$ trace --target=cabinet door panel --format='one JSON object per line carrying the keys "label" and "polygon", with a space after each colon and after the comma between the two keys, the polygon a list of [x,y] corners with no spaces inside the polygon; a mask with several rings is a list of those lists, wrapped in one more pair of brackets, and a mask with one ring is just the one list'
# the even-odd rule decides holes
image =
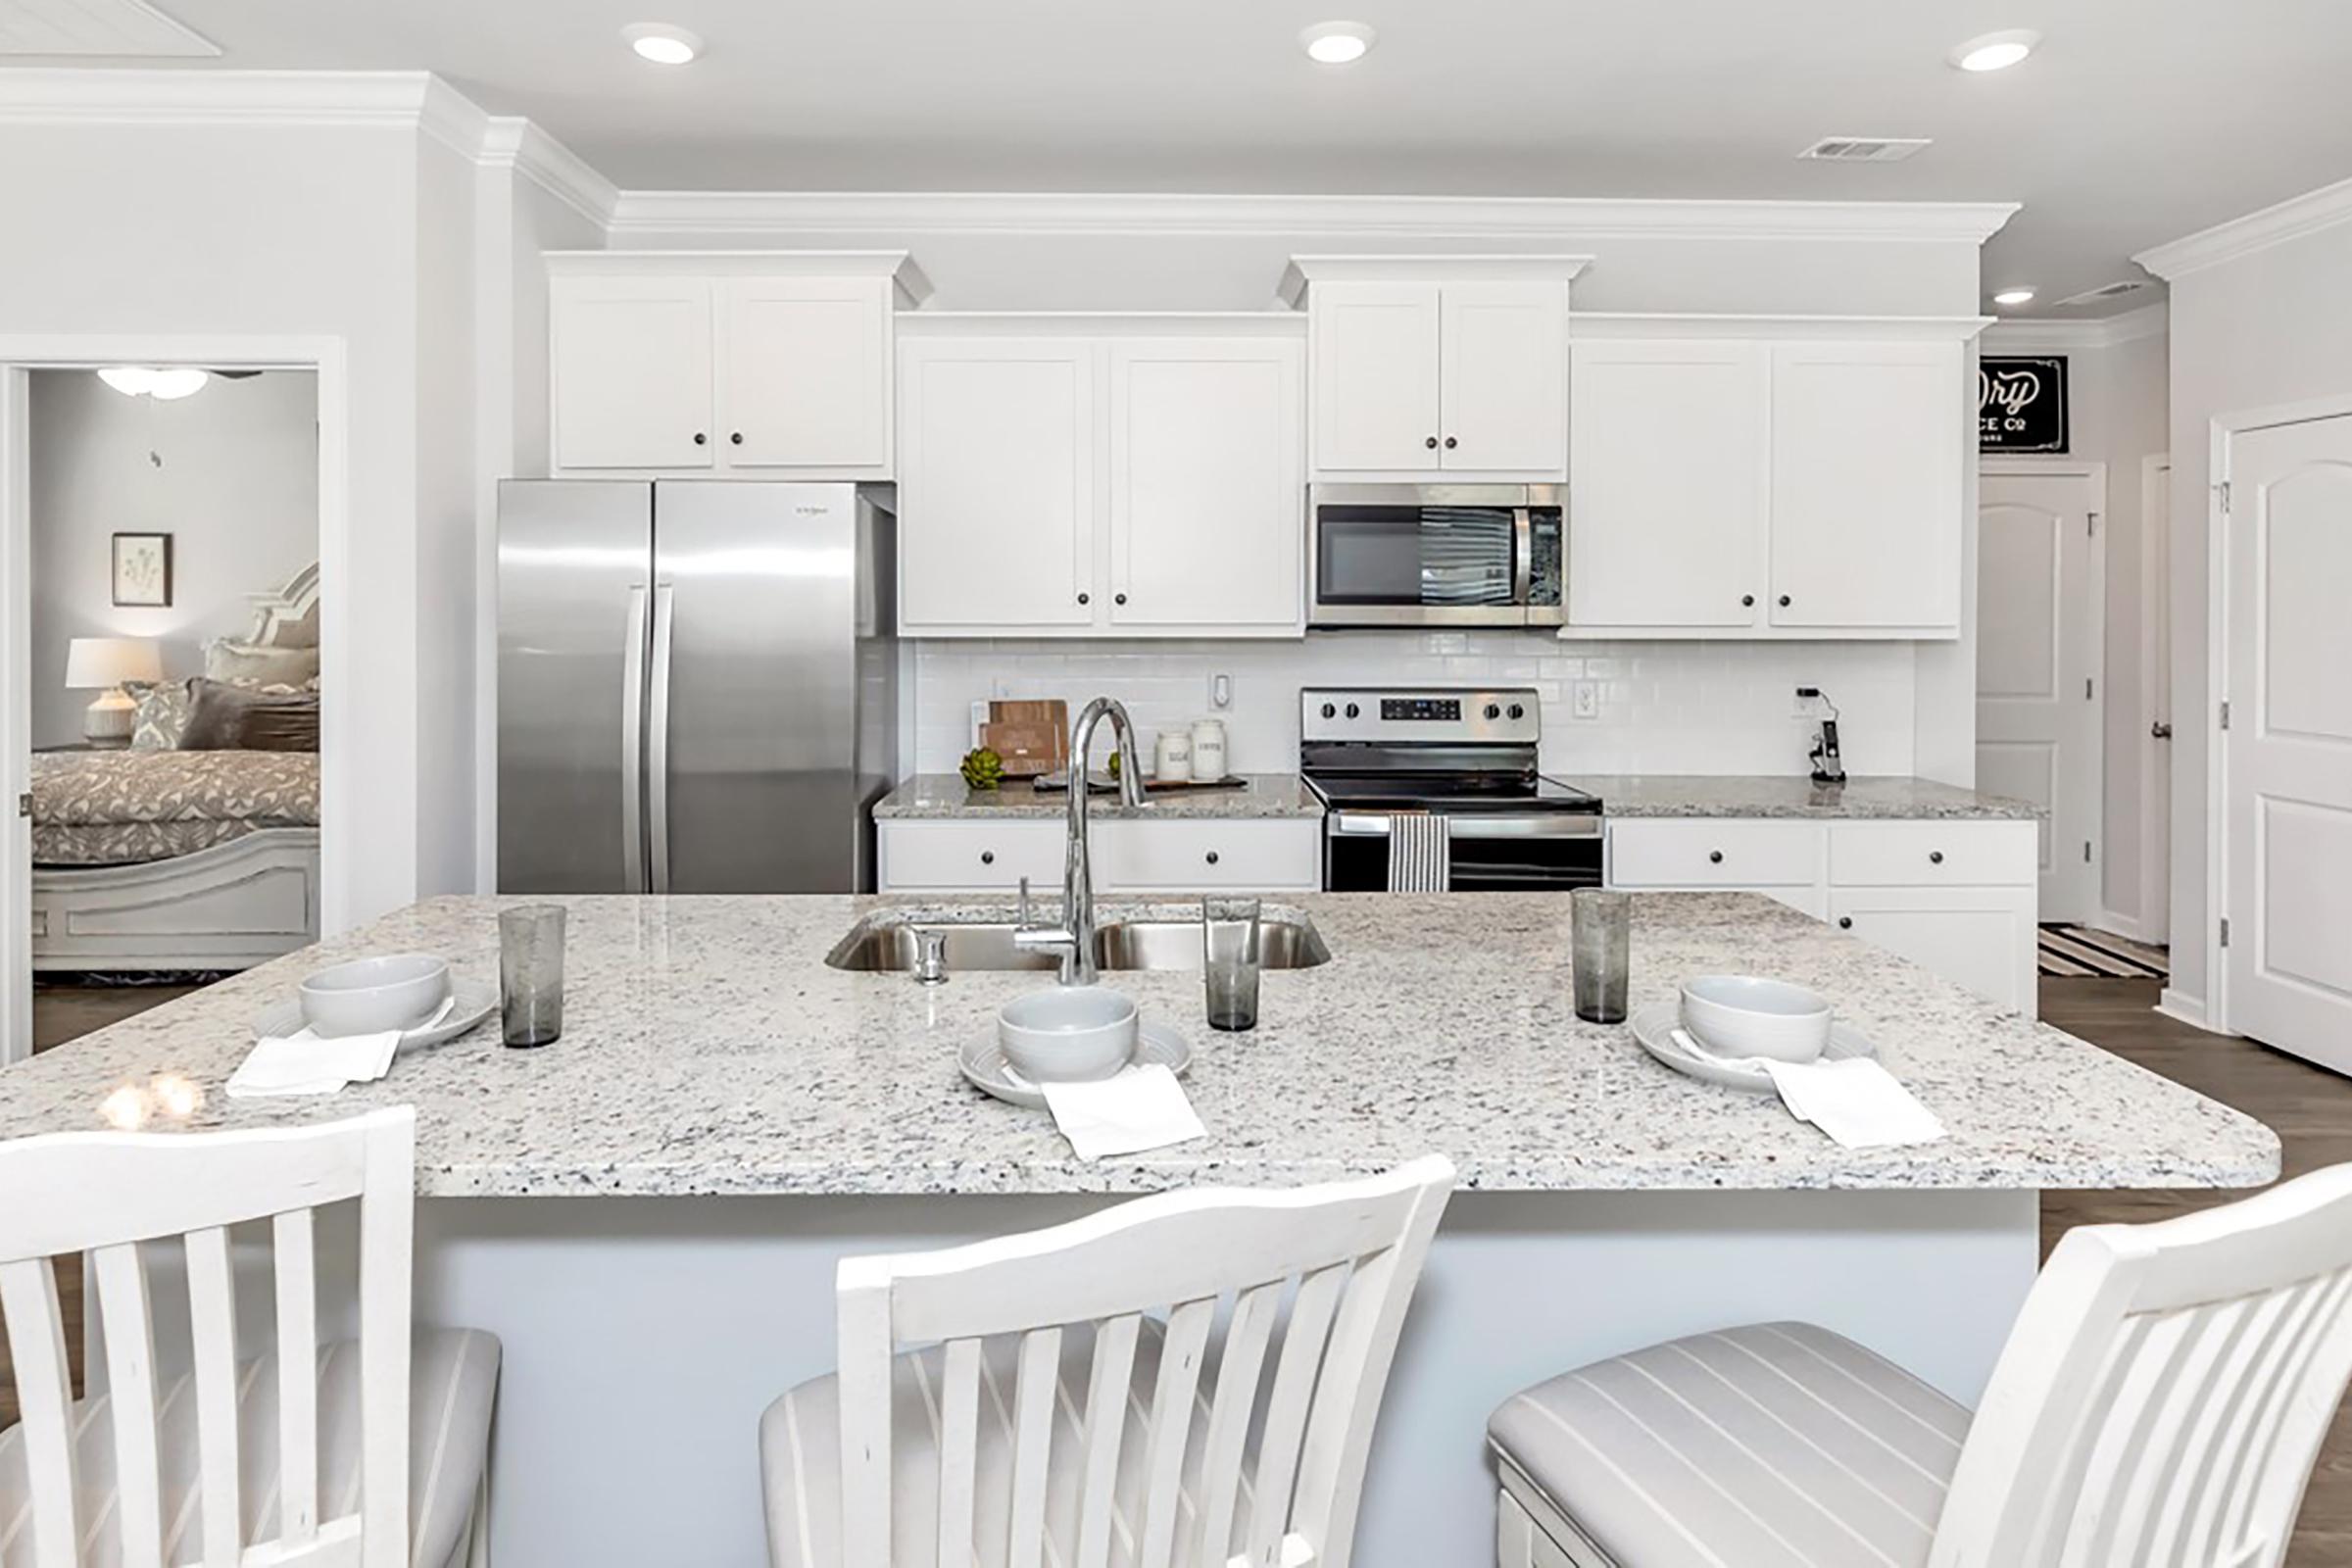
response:
{"label": "cabinet door panel", "polygon": [[1741,342],[1594,343],[1577,345],[1573,361],[1568,620],[1573,625],[1647,627],[1747,627],[1761,624],[1767,583],[1763,564],[1769,503],[1768,427],[1770,388],[1770,346]]}
{"label": "cabinet door panel", "polygon": [[1315,466],[1328,470],[1419,470],[1439,467],[1440,392],[1439,387],[1440,291],[1435,283],[1336,282],[1316,285],[1310,300],[1315,361]]}
{"label": "cabinet door panel", "polygon": [[551,282],[551,364],[555,466],[560,468],[707,468],[712,466],[712,327],[710,284],[699,278],[564,278]]}
{"label": "cabinet door panel", "polygon": [[1829,899],[1833,921],[1841,929],[1924,967],[2000,1005],[2033,1014],[2035,1009],[2035,893],[2030,888],[1833,888]]}
{"label": "cabinet door panel", "polygon": [[727,462],[736,467],[883,467],[889,463],[889,282],[870,278],[777,277],[729,280],[724,286],[724,329],[718,346]]}
{"label": "cabinet door panel", "polygon": [[901,345],[900,503],[903,618],[911,629],[1086,625],[1094,622],[1094,347],[1082,341],[1009,340],[920,340]]}
{"label": "cabinet door panel", "polygon": [[1774,348],[1772,444],[1772,624],[1784,627],[1952,627],[1958,622],[1963,461],[1971,426],[1957,343],[1781,344]]}
{"label": "cabinet door panel", "polygon": [[1442,290],[1441,368],[1441,466],[1450,469],[1559,472],[1567,462],[1567,285],[1544,282],[1446,283]]}
{"label": "cabinet door panel", "polygon": [[1124,626],[1227,624],[1295,629],[1302,620],[1303,504],[1301,357],[1296,341],[1242,340],[1114,341],[1110,356],[1110,475],[1111,624]]}

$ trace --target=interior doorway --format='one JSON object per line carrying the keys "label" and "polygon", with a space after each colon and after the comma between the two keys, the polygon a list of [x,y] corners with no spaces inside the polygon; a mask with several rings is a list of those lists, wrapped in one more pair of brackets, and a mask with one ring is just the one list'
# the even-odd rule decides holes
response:
{"label": "interior doorway", "polygon": [[2140,799],[2139,894],[2136,930],[2127,933],[2154,946],[2168,945],[2170,911],[2171,816],[2174,717],[2172,698],[2171,514],[2172,463],[2168,454],[2143,459],[2140,485],[2140,688],[2144,710],[2136,738],[2141,749]]}
{"label": "interior doorway", "polygon": [[2103,466],[2050,466],[1986,462],[1981,474],[1978,614],[1977,780],[1983,789],[2034,802],[2045,809],[2040,838],[2039,920],[2046,923],[2091,924],[2101,911],[2104,671],[2105,477]]}

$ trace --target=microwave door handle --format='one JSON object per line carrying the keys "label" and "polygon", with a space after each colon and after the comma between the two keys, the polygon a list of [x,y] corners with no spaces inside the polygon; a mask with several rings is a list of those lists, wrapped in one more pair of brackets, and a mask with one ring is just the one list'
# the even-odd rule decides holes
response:
{"label": "microwave door handle", "polygon": [[1524,609],[1530,605],[1532,593],[1533,554],[1532,519],[1530,510],[1524,506],[1513,510],[1514,556],[1512,603]]}

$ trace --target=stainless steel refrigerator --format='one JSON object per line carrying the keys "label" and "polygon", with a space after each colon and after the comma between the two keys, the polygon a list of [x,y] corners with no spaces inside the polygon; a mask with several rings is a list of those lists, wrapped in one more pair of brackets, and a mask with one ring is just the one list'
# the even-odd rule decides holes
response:
{"label": "stainless steel refrigerator", "polygon": [[894,502],[889,486],[697,481],[506,480],[500,488],[498,822],[500,890],[514,893],[859,892],[873,885],[872,803],[895,782],[898,721]]}

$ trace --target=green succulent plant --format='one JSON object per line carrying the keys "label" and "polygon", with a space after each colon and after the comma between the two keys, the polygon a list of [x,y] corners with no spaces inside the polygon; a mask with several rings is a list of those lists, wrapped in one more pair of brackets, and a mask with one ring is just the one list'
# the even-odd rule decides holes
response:
{"label": "green succulent plant", "polygon": [[976,748],[965,755],[959,765],[960,774],[969,788],[976,791],[994,791],[1000,789],[1004,773],[1003,758],[991,748]]}

